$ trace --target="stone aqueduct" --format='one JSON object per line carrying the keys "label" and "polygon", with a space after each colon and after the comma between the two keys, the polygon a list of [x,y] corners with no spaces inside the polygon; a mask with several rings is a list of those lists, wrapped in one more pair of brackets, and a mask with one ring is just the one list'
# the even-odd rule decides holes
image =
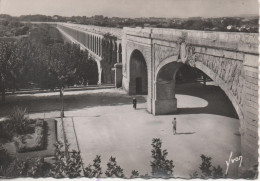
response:
{"label": "stone aqueduct", "polygon": [[117,37],[116,41],[111,43],[112,46],[111,51],[116,51],[117,55],[117,61],[114,67],[115,75],[115,83],[117,87],[122,86],[131,95],[139,93],[143,93],[147,94],[147,110],[154,115],[169,114],[174,114],[177,110],[177,100],[175,97],[175,76],[179,68],[185,64],[199,69],[209,76],[226,94],[232,103],[237,113],[240,120],[241,148],[243,159],[243,168],[250,168],[258,162],[258,55],[258,34],[221,32],[210,32],[168,29],[150,28],[126,28],[120,29],[62,23],[57,23],[57,27],[60,31],[66,40],[79,44],[82,48],[87,50],[96,60],[99,68],[99,82],[101,83],[102,66],[101,47],[103,35],[109,33]]}

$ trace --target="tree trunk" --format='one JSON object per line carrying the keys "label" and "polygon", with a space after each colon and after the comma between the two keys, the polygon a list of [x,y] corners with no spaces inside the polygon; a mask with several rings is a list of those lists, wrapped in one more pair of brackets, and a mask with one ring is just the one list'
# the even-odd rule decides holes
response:
{"label": "tree trunk", "polygon": [[60,88],[60,92],[61,106],[61,114],[60,115],[62,119],[64,116],[64,108],[63,95],[63,87]]}

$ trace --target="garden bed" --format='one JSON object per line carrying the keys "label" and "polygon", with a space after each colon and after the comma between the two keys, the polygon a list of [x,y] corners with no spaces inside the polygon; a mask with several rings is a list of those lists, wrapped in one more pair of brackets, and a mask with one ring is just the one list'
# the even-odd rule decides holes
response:
{"label": "garden bed", "polygon": [[46,124],[46,137],[45,146],[43,150],[33,151],[32,152],[16,153],[16,157],[23,160],[23,159],[39,157],[47,157],[54,156],[55,149],[54,144],[55,144],[57,140],[56,131],[56,120],[52,119],[44,119]]}
{"label": "garden bed", "polygon": [[34,132],[30,134],[20,135],[13,138],[13,140],[14,140],[17,152],[20,153],[32,151],[37,151],[42,150],[46,148],[47,132],[48,132],[46,122],[42,119],[37,119],[34,124],[29,125],[34,128]]}
{"label": "garden bed", "polygon": [[[52,119],[44,119],[44,123],[43,127],[44,129],[43,134],[47,135],[46,136],[44,140],[43,138],[43,144],[41,148],[43,148],[40,150],[32,149],[33,145],[35,145],[36,144],[32,144],[31,147],[28,143],[32,141],[37,138],[32,138],[33,136],[26,136],[30,138],[27,141],[27,150],[23,152],[18,152],[17,148],[15,144],[15,141],[10,141],[3,143],[4,146],[9,153],[15,157],[21,160],[25,160],[29,158],[44,157],[49,157],[54,156],[55,149],[54,144],[55,144],[57,140],[56,131],[56,120]],[[34,136],[37,137],[35,134]]]}

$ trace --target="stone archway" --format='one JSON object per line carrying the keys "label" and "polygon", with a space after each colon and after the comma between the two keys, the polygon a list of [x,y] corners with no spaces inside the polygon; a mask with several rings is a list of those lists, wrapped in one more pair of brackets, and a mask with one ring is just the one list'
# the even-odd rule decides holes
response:
{"label": "stone archway", "polygon": [[145,59],[142,53],[138,50],[134,50],[131,55],[130,58],[130,75],[129,90],[129,94],[132,95],[137,95],[135,94],[143,95],[147,95],[148,91],[148,78],[147,67]]}
{"label": "stone archway", "polygon": [[[154,95],[153,104],[153,114],[155,115],[172,114],[177,112],[177,100],[175,97],[175,79],[176,74],[181,66],[184,65],[180,60],[180,62],[176,61],[177,57],[171,56],[173,57],[168,58],[161,62],[161,63],[158,67],[155,73]],[[240,120],[243,120],[243,113],[239,105],[232,94],[226,89],[225,85],[212,70],[200,62],[195,62],[193,66],[189,66],[194,67],[201,71],[213,80],[223,91],[227,96],[231,102],[236,111],[237,114]]]}

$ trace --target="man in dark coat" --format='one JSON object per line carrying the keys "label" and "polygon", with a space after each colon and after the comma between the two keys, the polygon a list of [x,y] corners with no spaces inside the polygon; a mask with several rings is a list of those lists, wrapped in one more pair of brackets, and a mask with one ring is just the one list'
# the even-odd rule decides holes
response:
{"label": "man in dark coat", "polygon": [[133,99],[133,108],[136,109],[137,101],[135,97]]}
{"label": "man in dark coat", "polygon": [[178,132],[176,130],[177,126],[177,122],[175,116],[173,122],[172,120],[173,128],[173,133],[174,135]]}

